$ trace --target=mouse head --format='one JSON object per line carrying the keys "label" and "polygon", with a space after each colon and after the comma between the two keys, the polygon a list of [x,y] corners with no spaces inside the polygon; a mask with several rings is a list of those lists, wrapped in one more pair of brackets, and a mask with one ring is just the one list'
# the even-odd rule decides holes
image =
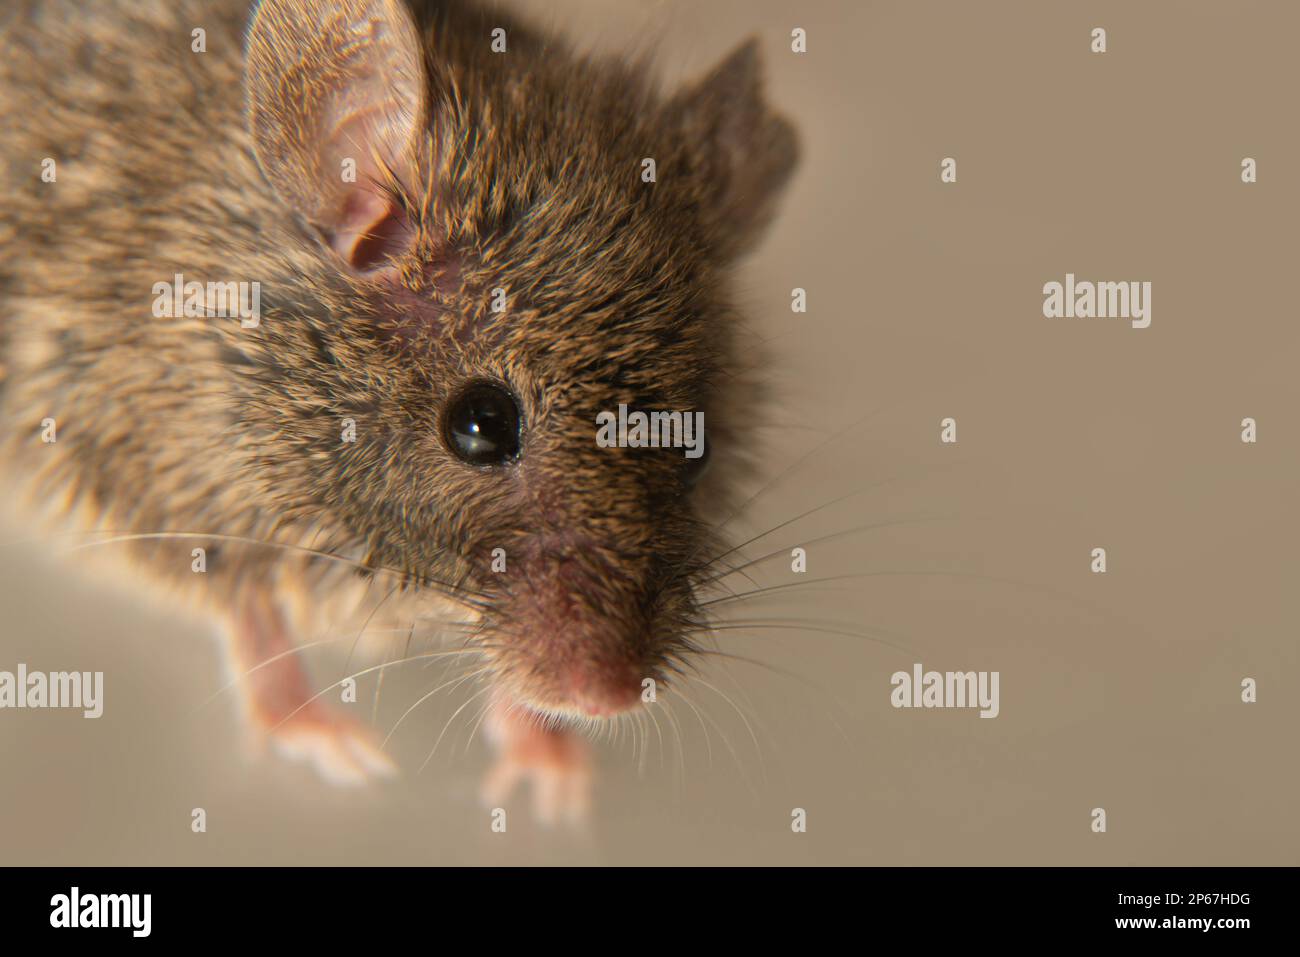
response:
{"label": "mouse head", "polygon": [[703,513],[697,488],[707,457],[736,458],[733,406],[735,316],[726,295],[726,270],[763,226],[795,160],[794,133],[763,104],[755,46],[745,44],[702,81],[665,101],[624,66],[576,59],[495,15],[456,5],[413,14],[399,2],[263,0],[250,27],[246,80],[249,124],[258,160],[294,238],[274,283],[264,283],[262,328],[243,351],[248,394],[240,412],[257,441],[256,468],[286,517],[306,517],[334,541],[435,590],[459,589],[482,615],[480,643],[498,680],[518,702],[544,713],[604,717],[637,704],[646,678],[663,680],[685,654],[698,613],[693,587],[715,548],[707,529],[727,515]]}

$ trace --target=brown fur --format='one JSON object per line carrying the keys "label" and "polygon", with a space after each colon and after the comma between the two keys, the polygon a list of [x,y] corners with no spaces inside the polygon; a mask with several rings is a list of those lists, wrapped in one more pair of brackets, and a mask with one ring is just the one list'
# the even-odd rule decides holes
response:
{"label": "brown fur", "polygon": [[[762,105],[755,46],[744,46],[704,82],[664,100],[637,67],[580,58],[499,14],[460,4],[416,3],[411,29],[423,47],[418,77],[389,49],[401,75],[371,117],[363,168],[409,242],[383,270],[351,269],[329,245],[344,202],[328,185],[333,154],[311,156],[301,151],[330,121],[311,99],[340,69],[324,12],[319,44],[296,45],[291,35],[254,38],[261,57],[282,62],[283,74],[250,73],[245,101],[245,3],[124,2],[19,4],[8,11],[0,83],[5,189],[0,198],[0,354],[5,463],[36,501],[72,515],[77,529],[218,534],[325,551],[346,561],[207,538],[142,540],[125,546],[147,570],[227,621],[270,599],[303,629],[355,599],[356,570],[375,574],[383,592],[403,583],[392,605],[415,615],[451,594],[482,615],[479,645],[514,698],[561,712],[584,674],[662,677],[688,647],[697,572],[716,549],[708,525],[721,518],[727,471],[742,464],[755,395],[744,383],[726,274],[758,232],[795,160],[792,130]],[[443,447],[438,422],[445,399],[470,377],[507,382],[519,399],[526,428],[519,463],[492,471],[467,467]],[[596,448],[594,414],[622,403],[649,409],[703,409],[714,460],[703,498],[686,493],[680,453]],[[151,286],[178,273],[200,281],[260,281],[263,319],[253,330],[232,319],[154,319]],[[190,572],[191,547],[213,549],[207,575]],[[509,53],[489,52],[491,27],[507,27]],[[506,549],[509,573],[490,573],[491,549]],[[40,420],[57,419],[58,442],[40,443]],[[207,29],[207,53],[190,52],[192,27]],[[658,183],[641,182],[641,158],[656,158]],[[40,182],[40,161],[58,161],[57,184]],[[507,312],[489,311],[493,288],[508,289]],[[357,443],[340,442],[343,419],[356,420]],[[418,103],[398,102],[408,79]]]}

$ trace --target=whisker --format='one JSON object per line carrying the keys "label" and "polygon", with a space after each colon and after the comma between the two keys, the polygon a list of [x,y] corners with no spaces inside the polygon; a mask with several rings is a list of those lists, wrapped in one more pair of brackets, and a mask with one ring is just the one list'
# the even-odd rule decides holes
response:
{"label": "whisker", "polygon": [[641,744],[640,759],[637,764],[639,778],[643,778],[645,774],[645,769],[648,758],[649,740],[649,731],[647,719],[653,720],[653,715],[643,711],[636,716],[637,724],[642,739]]}
{"label": "whisker", "polygon": [[[373,697],[371,723],[372,727],[377,726],[381,695],[387,672],[381,670],[378,675],[375,693]],[[413,621],[407,630],[407,640],[403,654],[409,654],[409,649],[414,634],[415,622]],[[385,648],[384,655],[384,661],[388,661],[388,652]]]}
{"label": "whisker", "polygon": [[[312,648],[347,640],[347,634],[334,637],[299,643],[292,648],[261,661],[220,688],[196,708],[193,713],[196,714],[208,706],[223,694],[237,687],[246,679],[258,671],[285,658],[301,653]],[[443,625],[474,624],[457,622],[442,622]]]}
{"label": "whisker", "polygon": [[[880,413],[883,409],[877,409],[833,433],[763,485],[736,508],[722,522],[712,526],[711,531],[715,534],[719,533],[763,495],[774,488],[783,480],[799,468],[814,455],[822,450],[833,441]],[[694,560],[703,544],[701,543],[695,546],[681,564],[677,573],[667,581],[665,587],[670,586],[692,569]],[[706,563],[706,568],[723,556],[717,556]],[[737,549],[732,549],[723,555],[733,553]]]}
{"label": "whisker", "polygon": [[279,661],[318,646],[347,640],[347,636],[338,636],[331,638],[327,638],[299,644],[260,662],[220,688],[196,707],[193,714],[197,714],[227,692],[237,687],[244,681],[258,671]]}
{"label": "whisker", "polygon": [[[718,657],[756,666],[799,683],[818,692],[820,698],[827,699],[839,709],[846,718],[850,715],[848,710],[838,698],[824,686],[794,672],[751,657],[710,649],[697,649],[695,654],[712,657]],[[847,745],[851,746],[852,742],[847,732],[837,719],[833,711],[828,708],[827,715]]]}
{"label": "whisker", "polygon": [[715,531],[720,531],[763,495],[774,488],[787,477],[798,469],[814,455],[822,451],[832,442],[846,434],[885,410],[886,406],[872,411],[830,435],[762,486],[747,499],[720,524],[713,527]]}
{"label": "whisker", "polygon": [[[731,564],[722,564],[726,572],[707,579],[704,584],[719,582],[733,574],[740,574],[755,587],[759,587],[758,582],[744,570],[751,563],[746,559],[745,565],[738,566]],[[710,561],[700,568],[700,572],[707,571],[714,563]],[[729,586],[722,586],[730,590]],[[741,558],[746,558],[742,553]]]}
{"label": "whisker", "polygon": [[706,569],[716,561],[752,544],[786,527],[833,506],[870,491],[878,489],[897,481],[898,476],[884,481],[861,487],[816,507],[801,513],[749,539],[711,559],[706,564]]}
{"label": "whisker", "polygon": [[1047,596],[1088,611],[1112,622],[1136,629],[1139,634],[1148,634],[1148,628],[1127,617],[1115,614],[1112,610],[1090,600],[1039,583],[1004,577],[952,571],[932,571],[887,570],[883,571],[856,574],[853,578],[864,579],[897,577],[932,578],[947,578],[1004,585]]}
{"label": "whisker", "polygon": [[765,586],[750,591],[726,595],[698,603],[698,607],[702,609],[747,599],[765,596],[776,592],[827,584],[838,581],[856,580],[866,577],[873,577],[868,573],[856,573],[811,579]]}
{"label": "whisker", "polygon": [[336,689],[349,679],[353,679],[394,666],[424,659],[471,653],[475,652],[471,650],[444,650],[416,655],[390,661],[363,669],[333,683],[312,696],[286,715],[269,730],[274,732],[304,709],[331,691]]}
{"label": "whisker", "polygon": [[664,713],[672,728],[677,746],[678,762],[678,785],[681,790],[685,789],[686,769],[684,751],[684,745],[681,730],[675,714],[672,709],[670,700],[664,709]]}
{"label": "whisker", "polygon": [[[862,525],[800,541],[800,547],[823,544],[863,532],[895,527],[902,527],[930,522],[954,520],[962,517],[954,515],[935,515],[933,516],[919,516]],[[740,571],[748,569],[765,562],[777,556],[788,554],[786,547],[782,547],[757,558],[735,567],[728,571],[701,580],[701,587],[710,585]],[[778,530],[774,528],[767,533]]]}
{"label": "whisker", "polygon": [[[411,578],[409,573],[384,566],[372,565],[329,552],[297,544],[268,541],[245,536],[216,533],[180,532],[124,533],[92,532],[77,534],[108,534],[112,537],[72,547],[69,551],[78,551],[102,545],[141,540],[196,539],[229,542],[284,549],[343,564],[371,573],[385,573],[398,576],[405,580]],[[421,583],[438,587],[433,589],[448,598],[479,610],[484,607],[487,596],[480,592],[432,579],[420,579]]]}
{"label": "whisker", "polygon": [[774,630],[794,630],[866,639],[892,648],[914,658],[917,652],[904,646],[885,640],[865,631],[848,629],[835,629],[811,625],[795,620],[784,621],[776,620],[747,620],[713,625],[711,630],[718,631]]}
{"label": "whisker", "polygon": [[689,698],[679,691],[678,696],[689,705],[700,718],[702,725],[705,718],[710,722],[718,733],[728,751],[731,755],[738,771],[744,780],[754,800],[759,801],[759,794],[737,751],[719,722],[705,709],[696,708]]}
{"label": "whisker", "polygon": [[486,685],[463,703],[450,717],[440,733],[428,755],[416,773],[422,773],[424,769],[432,759],[437,750],[444,735],[459,714],[476,699],[492,689],[492,685]]}
{"label": "whisker", "polygon": [[653,709],[649,709],[647,713],[655,733],[658,746],[658,751],[660,756],[659,767],[661,773],[665,770],[666,752],[664,735],[660,724],[658,718]]}
{"label": "whisker", "polygon": [[679,688],[677,697],[681,700],[692,710],[705,734],[706,750],[708,762],[707,767],[711,770],[713,766],[713,756],[708,728],[704,721],[699,709],[694,704]]}
{"label": "whisker", "polygon": [[767,777],[762,750],[757,736],[749,719],[735,702],[720,689],[711,683],[697,676],[695,682],[718,695],[735,710],[745,726],[750,736],[759,760],[763,784],[766,785]]}
{"label": "whisker", "polygon": [[393,596],[398,591],[399,585],[395,585],[375,606],[364,619],[361,630],[356,635],[344,664],[345,673],[350,666],[352,658],[361,639],[373,618],[378,612]]}
{"label": "whisker", "polygon": [[489,700],[481,707],[472,727],[464,749],[464,753],[468,753],[473,741],[475,734],[489,712],[493,703]]}
{"label": "whisker", "polygon": [[442,690],[449,687],[453,688],[463,683],[470,678],[480,674],[487,673],[489,669],[485,666],[478,669],[472,669],[454,678],[441,683],[419,698],[403,712],[383,740],[380,747],[386,747],[400,726],[408,716],[422,704]]}

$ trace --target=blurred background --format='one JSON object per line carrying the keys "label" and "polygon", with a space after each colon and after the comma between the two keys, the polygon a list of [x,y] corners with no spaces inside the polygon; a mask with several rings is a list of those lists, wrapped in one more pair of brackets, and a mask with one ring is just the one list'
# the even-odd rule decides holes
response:
{"label": "blurred background", "polygon": [[[523,0],[506,5],[586,50],[636,53],[652,46],[666,87],[703,73],[750,34],[761,40],[772,100],[800,129],[804,159],[770,235],[739,273],[742,299],[772,355],[778,414],[757,433],[768,468],[745,489],[762,493],[727,528],[737,542],[767,533],[745,549],[756,584],[799,586],[720,605],[719,648],[746,660],[712,660],[685,700],[666,700],[662,738],[601,742],[595,817],[583,832],[537,826],[517,794],[506,834],[495,834],[474,795],[490,754],[458,709],[473,690],[431,698],[390,743],[404,777],[368,791],[334,790],[301,766],[247,758],[232,695],[202,705],[229,680],[210,632],[59,558],[59,540],[35,542],[19,520],[0,539],[0,668],[104,670],[106,713],[96,722],[65,711],[0,711],[0,864],[1297,864],[1298,558],[1300,447],[1293,284],[1300,135],[1293,120],[1300,8],[1276,3],[646,2]],[[999,671],[1002,713],[992,721],[963,710],[894,710],[889,675],[919,662],[927,669]],[[1073,271],[1080,279],[1153,282],[1151,328],[1110,320],[1045,320],[1041,286]],[[391,669],[374,718],[382,736],[439,672]],[[320,687],[342,676],[340,661],[313,658]],[[807,548],[808,574],[790,574],[792,547]],[[942,418],[958,420],[958,443],[939,444]],[[1107,28],[1109,52],[1090,53],[1090,31]],[[1239,181],[1245,156],[1259,161],[1259,183]],[[1245,416],[1259,421],[1258,444],[1239,441]],[[1108,549],[1108,573],[1090,572],[1092,548]],[[790,312],[792,288],[807,289],[808,313]],[[1258,680],[1258,703],[1240,702],[1243,678]],[[791,833],[791,809],[807,810],[808,833]],[[792,28],[807,30],[807,54],[790,52]],[[957,183],[939,182],[943,158],[957,159]],[[207,810],[207,834],[190,832],[193,807]],[[1107,809],[1107,833],[1090,831],[1094,807]],[[371,710],[374,680],[362,679],[360,707]],[[444,743],[418,770],[444,725]]]}

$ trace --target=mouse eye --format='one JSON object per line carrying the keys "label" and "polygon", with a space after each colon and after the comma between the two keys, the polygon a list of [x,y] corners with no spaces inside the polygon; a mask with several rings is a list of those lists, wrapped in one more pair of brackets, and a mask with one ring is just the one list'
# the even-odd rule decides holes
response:
{"label": "mouse eye", "polygon": [[475,466],[500,465],[518,456],[520,441],[520,416],[517,404],[512,395],[498,384],[478,382],[470,385],[454,397],[444,412],[443,433],[447,447],[461,460]]}
{"label": "mouse eye", "polygon": [[711,443],[701,434],[701,453],[696,459],[687,458],[683,475],[685,483],[689,487],[696,485],[706,472],[711,455]]}

